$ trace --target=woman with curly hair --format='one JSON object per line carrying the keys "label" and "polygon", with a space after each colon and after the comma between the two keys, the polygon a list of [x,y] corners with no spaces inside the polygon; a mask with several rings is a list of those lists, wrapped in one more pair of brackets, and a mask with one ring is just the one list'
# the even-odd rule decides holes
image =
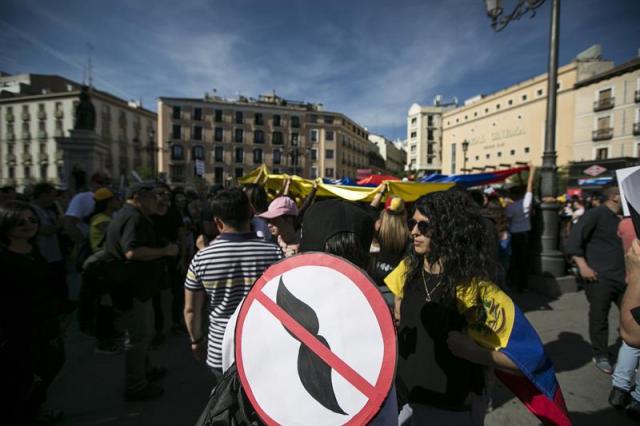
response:
{"label": "woman with curly hair", "polygon": [[399,322],[398,329],[399,353],[397,384],[400,401],[409,405],[410,418],[402,424],[482,424],[485,415],[483,366],[518,372],[518,367],[501,352],[484,348],[475,343],[467,333],[468,319],[474,316],[474,308],[461,310],[460,294],[472,289],[479,282],[489,282],[493,268],[491,256],[486,253],[483,235],[485,230],[479,209],[464,191],[448,191],[429,194],[416,201],[414,213],[408,224],[413,244],[409,256],[384,280],[398,300],[396,318]]}

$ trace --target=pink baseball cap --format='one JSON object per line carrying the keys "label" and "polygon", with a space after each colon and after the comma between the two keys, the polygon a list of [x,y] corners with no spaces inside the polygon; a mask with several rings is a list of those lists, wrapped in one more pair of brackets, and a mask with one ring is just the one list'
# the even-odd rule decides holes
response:
{"label": "pink baseball cap", "polygon": [[257,216],[266,219],[271,219],[285,215],[298,216],[298,209],[294,201],[288,197],[282,196],[273,200],[270,204],[267,211]]}

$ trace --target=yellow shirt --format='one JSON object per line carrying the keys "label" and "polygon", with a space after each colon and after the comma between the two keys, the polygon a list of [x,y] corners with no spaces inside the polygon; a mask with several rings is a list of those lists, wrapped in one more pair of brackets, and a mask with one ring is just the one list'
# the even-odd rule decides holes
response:
{"label": "yellow shirt", "polygon": [[95,253],[99,249],[100,249],[104,242],[105,234],[102,229],[101,224],[110,222],[112,218],[104,213],[100,213],[93,216],[90,222],[89,240],[92,252]]}
{"label": "yellow shirt", "polygon": [[391,292],[397,297],[402,298],[404,294],[404,286],[406,278],[407,268],[407,259],[403,259],[399,264],[393,271],[388,274],[384,280],[385,283]]}

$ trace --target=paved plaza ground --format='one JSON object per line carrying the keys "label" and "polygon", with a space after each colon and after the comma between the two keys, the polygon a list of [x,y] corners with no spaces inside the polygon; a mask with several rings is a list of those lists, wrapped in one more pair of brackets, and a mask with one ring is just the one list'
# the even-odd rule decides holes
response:
{"label": "paved plaza ground", "polygon": [[[213,378],[206,368],[195,361],[190,353],[186,336],[172,336],[165,348],[152,353],[153,360],[169,369],[169,374],[164,380],[165,395],[155,401],[136,403],[125,403],[121,397],[124,367],[123,355],[109,356],[93,354],[94,342],[72,328],[67,339],[67,363],[50,391],[49,405],[63,409],[68,416],[60,425],[88,426],[92,425],[159,426],[193,425],[204,406],[213,383]],[[565,398],[575,425],[612,425],[621,426],[633,424],[624,414],[609,407],[607,399],[611,386],[610,377],[598,371],[592,363],[587,331],[587,305],[583,292],[565,294],[555,301],[532,292],[514,297],[539,333],[556,367]],[[494,409],[487,417],[486,426],[505,425],[515,426],[538,425],[537,419],[527,412],[523,405],[504,388],[499,385],[494,391]],[[611,314],[611,332],[613,337],[616,332],[618,311],[614,309]]]}

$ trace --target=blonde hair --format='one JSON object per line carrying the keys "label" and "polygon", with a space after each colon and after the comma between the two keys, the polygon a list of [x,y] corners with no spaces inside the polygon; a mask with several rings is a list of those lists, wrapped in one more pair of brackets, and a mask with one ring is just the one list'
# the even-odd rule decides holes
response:
{"label": "blonde hair", "polygon": [[406,222],[404,204],[401,199],[402,204],[398,205],[395,198],[391,204],[396,204],[393,209],[384,209],[380,214],[380,226],[378,230],[377,238],[380,245],[381,251],[399,253],[404,251],[410,236]]}

